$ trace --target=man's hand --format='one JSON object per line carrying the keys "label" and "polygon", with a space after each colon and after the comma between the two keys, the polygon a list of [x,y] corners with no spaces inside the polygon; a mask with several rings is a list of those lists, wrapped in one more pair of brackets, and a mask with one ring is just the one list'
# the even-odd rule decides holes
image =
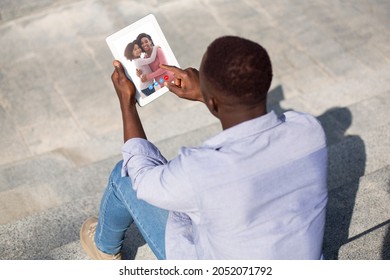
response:
{"label": "man's hand", "polygon": [[139,117],[136,106],[136,101],[135,96],[136,92],[134,84],[125,75],[123,67],[119,61],[116,60],[113,62],[115,69],[111,77],[115,89],[118,96],[121,108],[122,114],[123,126],[124,138],[124,142],[132,138],[142,138],[147,139]]}
{"label": "man's hand", "polygon": [[115,69],[111,76],[112,81],[118,97],[121,107],[122,111],[125,109],[127,109],[131,106],[135,106],[136,102],[135,96],[136,90],[135,92],[135,87],[132,81],[129,80],[125,75],[123,67],[119,61],[115,60],[113,63]]}
{"label": "man's hand", "polygon": [[200,89],[199,78],[199,71],[193,68],[188,68],[184,70],[174,66],[164,65],[160,65],[160,68],[170,71],[174,74],[174,83],[166,83],[166,85],[170,91],[177,95],[178,97],[183,98],[190,100],[204,102],[204,99]]}

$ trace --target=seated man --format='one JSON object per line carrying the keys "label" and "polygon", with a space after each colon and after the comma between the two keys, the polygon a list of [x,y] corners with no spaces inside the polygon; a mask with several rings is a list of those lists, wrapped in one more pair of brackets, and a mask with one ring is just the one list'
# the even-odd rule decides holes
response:
{"label": "seated man", "polygon": [[327,197],[326,177],[327,153],[324,133],[318,121],[310,115],[291,111],[279,116],[266,110],[266,96],[271,84],[272,74],[271,62],[265,49],[257,43],[234,36],[225,36],[217,39],[209,45],[198,70],[191,68],[184,70],[175,67],[163,65],[161,67],[174,73],[174,83],[167,85],[171,92],[182,98],[203,102],[214,116],[220,120],[223,131],[197,147],[181,149],[177,157],[169,161],[162,156],[157,147],[147,140],[137,112],[134,85],[127,79],[119,62],[114,60],[113,83],[118,96],[122,112],[124,132],[123,160],[114,168],[101,203],[99,218],[90,218],[83,224],[80,235],[83,247],[92,259],[120,259],[123,240],[126,231],[134,221],[158,259],[321,259]]}

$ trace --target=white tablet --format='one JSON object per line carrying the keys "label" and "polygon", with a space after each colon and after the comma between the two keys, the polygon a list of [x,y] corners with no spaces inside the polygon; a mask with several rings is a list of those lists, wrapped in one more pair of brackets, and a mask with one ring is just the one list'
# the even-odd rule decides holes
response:
{"label": "white tablet", "polygon": [[124,67],[126,74],[133,82],[137,88],[136,98],[139,105],[143,106],[159,97],[169,90],[164,83],[173,81],[173,74],[170,72],[159,67],[160,64],[166,64],[180,67],[154,15],[150,14],[106,38],[106,41],[115,59],[120,61]]}

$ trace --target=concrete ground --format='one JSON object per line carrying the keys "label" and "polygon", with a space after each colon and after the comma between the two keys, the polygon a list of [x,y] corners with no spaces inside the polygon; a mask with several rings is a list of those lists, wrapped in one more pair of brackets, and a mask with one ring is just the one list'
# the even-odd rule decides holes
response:
{"label": "concrete ground", "polygon": [[[98,205],[111,168],[121,158],[122,132],[120,109],[110,79],[113,58],[105,42],[107,36],[149,13],[154,13],[182,67],[197,67],[208,44],[218,36],[230,34],[242,36],[258,42],[269,51],[274,67],[274,79],[269,97],[269,108],[279,113],[291,109],[308,112],[316,116],[323,124],[328,138],[329,152],[329,201],[324,248],[326,259],[390,259],[390,137],[389,104],[390,82],[390,2],[383,0],[362,1],[323,0],[303,1],[271,0],[245,0],[239,1],[217,0],[117,1],[99,0],[1,0],[0,5],[0,243],[1,259],[87,259],[79,244],[79,228],[85,217],[98,214]],[[201,104],[182,100],[169,93],[139,110],[149,139],[157,144],[168,158],[172,158],[181,146],[197,145],[220,130],[219,124]],[[128,234],[124,248],[126,259],[151,259],[155,258],[134,226]]]}

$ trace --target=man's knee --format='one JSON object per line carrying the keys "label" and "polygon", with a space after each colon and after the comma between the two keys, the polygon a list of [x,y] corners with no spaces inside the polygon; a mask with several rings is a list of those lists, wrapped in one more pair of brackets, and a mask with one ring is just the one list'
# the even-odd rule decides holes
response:
{"label": "man's knee", "polygon": [[110,176],[110,181],[113,182],[117,182],[122,179],[122,172],[123,160],[122,160],[118,162],[112,170]]}
{"label": "man's knee", "polygon": [[122,172],[123,160],[122,160],[117,163],[112,171],[109,179],[111,187],[113,187],[117,190],[121,189],[120,192],[123,193],[128,192],[126,191],[132,190],[132,185],[130,177],[126,176],[127,177],[122,176]]}

